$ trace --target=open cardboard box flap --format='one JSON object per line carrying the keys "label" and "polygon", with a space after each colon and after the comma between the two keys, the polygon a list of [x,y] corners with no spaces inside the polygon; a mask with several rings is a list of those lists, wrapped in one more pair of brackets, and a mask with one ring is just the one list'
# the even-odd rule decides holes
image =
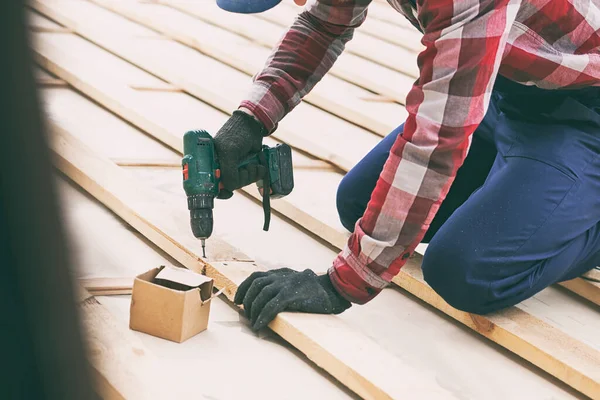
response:
{"label": "open cardboard box flap", "polygon": [[213,279],[201,274],[182,268],[168,267],[162,266],[150,270],[136,277],[133,288],[130,311],[130,328],[139,331],[177,342],[184,341],[207,328],[210,308],[209,302],[221,293],[212,294],[213,284]]}
{"label": "open cardboard box flap", "polygon": [[199,288],[203,305],[222,293],[222,290],[212,295],[212,288],[213,280],[206,276],[183,268],[165,267],[163,266],[159,273],[153,279],[154,283],[164,286],[172,290],[188,290],[194,288]]}

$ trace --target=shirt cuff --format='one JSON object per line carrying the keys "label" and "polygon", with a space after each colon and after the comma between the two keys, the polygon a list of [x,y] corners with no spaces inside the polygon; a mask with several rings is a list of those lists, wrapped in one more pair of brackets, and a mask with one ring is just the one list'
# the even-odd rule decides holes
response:
{"label": "shirt cuff", "polygon": [[273,133],[277,128],[279,121],[282,119],[286,112],[285,107],[273,92],[271,85],[266,85],[260,82],[255,82],[252,87],[249,97],[240,103],[238,107],[244,107],[251,111],[254,115],[265,127],[269,134]]}
{"label": "shirt cuff", "polygon": [[347,300],[353,303],[360,304],[365,304],[374,298],[381,292],[382,288],[378,288],[368,284],[340,254],[335,260],[332,267],[328,271],[331,281],[335,289]]}

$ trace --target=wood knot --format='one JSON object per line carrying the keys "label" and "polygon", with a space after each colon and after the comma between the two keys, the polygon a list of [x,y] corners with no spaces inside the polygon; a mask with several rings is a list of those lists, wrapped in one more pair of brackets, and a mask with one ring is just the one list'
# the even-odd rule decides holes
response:
{"label": "wood knot", "polygon": [[480,315],[469,313],[469,315],[474,324],[475,324],[477,331],[485,333],[490,333],[495,329],[495,325],[492,321],[485,317]]}

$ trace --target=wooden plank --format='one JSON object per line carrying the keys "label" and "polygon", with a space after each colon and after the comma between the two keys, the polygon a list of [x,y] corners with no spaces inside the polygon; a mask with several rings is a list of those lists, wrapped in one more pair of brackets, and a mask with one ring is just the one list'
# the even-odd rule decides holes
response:
{"label": "wooden plank", "polygon": [[[407,94],[410,90],[414,82],[414,77],[399,73],[394,70],[357,56],[348,52],[344,52],[329,71],[330,74],[374,92],[385,95],[405,105]],[[179,2],[164,0],[160,4],[167,5],[221,27],[243,35],[250,39],[270,49],[276,44],[282,32],[281,28],[262,20],[246,15],[236,15],[209,8],[213,5],[208,3]]]}
{"label": "wooden plank", "polygon": [[[88,359],[92,367],[93,376],[97,392],[103,399],[165,399],[175,395],[173,391],[178,392],[177,386],[174,381],[170,379],[170,373],[161,369],[156,358],[129,329],[122,327],[106,309],[88,292],[79,285],[78,296],[78,302],[81,310],[80,314],[88,349]],[[204,398],[199,387],[198,397]]]}
{"label": "wooden plank", "polygon": [[91,71],[97,71],[111,76],[113,81],[124,82],[133,86],[170,89],[171,85],[151,75],[141,71],[127,62],[112,56],[94,46],[89,46],[89,43],[85,40],[72,34],[42,33],[36,32],[31,36],[34,42],[41,37],[52,37],[55,42],[69,48],[77,58],[81,68]]}
{"label": "wooden plank", "polygon": [[[245,94],[244,88],[249,83],[246,76],[235,75],[241,73],[207,58],[197,52],[173,42],[148,43],[144,41],[131,43],[94,26],[93,21],[73,20],[66,16],[72,4],[80,4],[97,7],[89,3],[47,2],[32,1],[32,5],[73,27],[77,26],[77,31],[102,42],[110,50],[159,76],[228,114],[237,107]],[[280,123],[279,127],[271,136],[301,150],[306,151],[347,171],[380,141],[376,136],[303,102]],[[120,91],[121,95],[111,97],[127,102],[127,108],[134,110],[140,108],[131,94],[126,94],[124,89],[116,89],[117,82],[106,82],[106,74],[96,68],[84,68],[79,61],[77,53],[59,51],[53,43],[60,42],[41,33],[34,44],[36,62],[98,101],[110,91]],[[77,70],[77,74],[59,70],[56,62],[50,60],[69,59],[72,71]],[[344,145],[348,140],[352,136],[352,146]],[[197,71],[203,71],[205,78],[198,75]]]}
{"label": "wooden plank", "polygon": [[[161,195],[140,186],[107,159],[100,157],[58,126],[52,123],[53,140],[51,145],[56,167],[162,249],[186,267],[214,278],[216,288],[226,288],[225,295],[232,300],[238,284],[252,272],[261,269],[255,262],[239,262],[239,253],[217,238],[212,238],[207,259],[203,259],[197,254],[198,248],[196,241],[190,246],[190,233],[184,234],[175,225],[185,225],[187,221],[187,210],[182,209],[176,216],[174,211],[163,206],[160,201]],[[456,398],[443,389],[432,379],[420,375],[411,367],[384,352],[379,346],[368,338],[354,332],[335,316],[291,313],[282,313],[268,326],[360,396],[369,399],[393,399],[410,392],[412,398]],[[225,260],[221,261],[214,256],[215,249],[219,249]],[[398,376],[403,381],[398,386]]]}
{"label": "wooden plank", "polygon": [[134,278],[132,277],[97,277],[93,278],[79,278],[78,283],[94,296],[109,295],[122,295],[131,294],[132,291]]}
{"label": "wooden plank", "polygon": [[600,287],[592,282],[584,280],[586,279],[577,278],[575,279],[560,283],[560,285],[584,298],[588,300],[596,305],[600,305]]}
{"label": "wooden plank", "polygon": [[[132,20],[162,33],[175,40],[236,68],[252,76],[260,71],[269,55],[270,50],[250,40],[166,6],[155,4],[140,4],[136,2],[120,2],[101,0],[92,1]],[[332,76],[327,74],[305,98],[306,101],[384,137],[408,116],[406,109],[388,97],[386,104],[373,104],[363,98],[368,98],[373,93]],[[202,40],[206,37],[212,40]]]}
{"label": "wooden plank", "polygon": [[29,28],[34,29],[40,31],[45,30],[50,31],[54,31],[58,32],[68,30],[68,29],[47,18],[43,16],[38,13],[31,10],[26,10],[25,14]]}
{"label": "wooden plank", "polygon": [[[111,161],[115,162],[117,165],[125,167],[150,167],[171,168],[180,169],[182,163],[165,160],[147,160],[133,159],[111,158]],[[305,170],[328,171],[333,171],[330,165],[318,161],[305,164],[293,162],[294,170]]]}
{"label": "wooden plank", "polygon": [[585,274],[584,273],[585,278],[592,282],[596,283],[600,283],[600,270],[597,266],[596,268],[591,270]]}
{"label": "wooden plank", "polygon": [[[153,139],[149,140],[148,136],[127,124],[123,124],[121,120],[113,114],[91,102],[85,100],[83,96],[68,88],[52,88],[40,90],[41,98],[44,105],[44,112],[48,118],[59,119],[73,131],[86,131],[92,133],[89,144],[100,154],[117,158],[134,158],[139,161],[147,162],[158,159],[173,162],[180,162],[181,158],[165,148],[163,144]],[[138,103],[141,95],[128,88],[126,84],[119,85]],[[118,147],[113,144],[118,141],[124,145]],[[112,94],[110,86],[106,86],[106,91]],[[88,120],[81,120],[80,115],[85,115]],[[145,108],[145,112],[153,111]]]}
{"label": "wooden plank", "polygon": [[56,78],[37,78],[36,80],[36,84],[41,87],[68,87],[68,83],[63,80]]}
{"label": "wooden plank", "polygon": [[133,84],[129,86],[133,89],[141,91],[151,91],[172,92],[181,92],[182,90],[178,88],[171,85],[158,85],[160,86],[152,85],[147,85]]}

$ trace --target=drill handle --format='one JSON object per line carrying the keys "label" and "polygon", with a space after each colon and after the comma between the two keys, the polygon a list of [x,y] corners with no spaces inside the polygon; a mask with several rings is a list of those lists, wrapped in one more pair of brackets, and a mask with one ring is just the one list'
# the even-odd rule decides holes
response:
{"label": "drill handle", "polygon": [[238,168],[241,168],[251,164],[257,164],[266,165],[266,160],[264,156],[265,148],[266,146],[262,145],[264,146],[260,149],[262,150],[257,153],[252,155],[238,165]]}

